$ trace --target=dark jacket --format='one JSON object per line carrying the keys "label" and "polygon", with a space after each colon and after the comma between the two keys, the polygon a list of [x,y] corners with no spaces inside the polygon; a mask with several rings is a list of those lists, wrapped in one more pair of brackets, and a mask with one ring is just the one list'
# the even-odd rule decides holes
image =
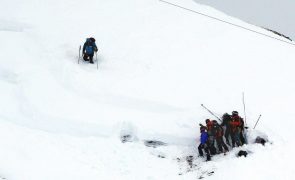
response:
{"label": "dark jacket", "polygon": [[222,121],[221,126],[224,126],[228,128],[230,127],[231,116],[230,115],[226,113],[226,115],[225,113],[222,117]]}
{"label": "dark jacket", "polygon": [[93,41],[89,38],[87,38],[86,41],[83,46],[83,53],[86,53],[88,55],[93,55],[95,51],[96,52],[97,51],[97,47],[94,41]]}
{"label": "dark jacket", "polygon": [[213,125],[212,129],[212,133],[214,137],[219,138],[217,137],[221,137],[225,134],[224,133],[222,126],[216,123],[216,124]]}

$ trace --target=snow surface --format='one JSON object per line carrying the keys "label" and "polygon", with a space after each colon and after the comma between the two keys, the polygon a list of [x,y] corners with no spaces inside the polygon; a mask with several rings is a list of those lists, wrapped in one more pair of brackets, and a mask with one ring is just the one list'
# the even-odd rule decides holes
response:
{"label": "snow surface", "polygon": [[[2,0],[0,10],[0,100],[0,178],[11,180],[76,180],[87,179],[122,180],[195,179],[202,177],[209,179],[258,179],[295,179],[293,161],[295,113],[293,105],[295,97],[294,72],[295,51],[293,46],[251,33],[162,3],[156,0],[127,0],[123,1],[107,0],[59,0]],[[200,106],[202,102],[218,115],[235,110],[243,113],[242,92],[246,95],[247,124],[251,129],[248,136],[251,143],[258,134],[265,134],[271,142],[264,146],[252,144],[232,150],[227,156],[215,156],[210,163],[196,157],[194,162],[197,166],[187,173],[188,166],[184,158],[189,155],[197,155],[197,147],[199,143],[199,122],[203,123],[205,118],[214,118]],[[99,69],[94,65],[85,63],[77,64],[78,56],[78,47],[90,36],[95,37],[99,48],[98,59]],[[230,17],[207,6],[199,5],[189,0],[169,0],[184,6],[271,35],[273,34],[262,29]],[[168,145],[155,148],[144,146],[144,140],[164,141]],[[251,152],[247,158],[235,158],[240,148]],[[120,136],[130,134],[133,142],[121,143]],[[262,117],[255,131],[252,129],[260,113]]]}

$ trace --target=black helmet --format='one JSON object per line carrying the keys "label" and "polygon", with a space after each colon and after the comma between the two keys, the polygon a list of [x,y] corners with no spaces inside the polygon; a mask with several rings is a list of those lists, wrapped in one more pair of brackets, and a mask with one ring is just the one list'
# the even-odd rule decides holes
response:
{"label": "black helmet", "polygon": [[206,127],[202,126],[201,125],[200,130],[202,132],[206,130]]}
{"label": "black helmet", "polygon": [[232,111],[232,115],[238,115],[238,111]]}
{"label": "black helmet", "polygon": [[92,37],[88,38],[93,42],[97,41]]}
{"label": "black helmet", "polygon": [[223,116],[223,117],[228,116],[230,115],[228,113],[224,113]]}

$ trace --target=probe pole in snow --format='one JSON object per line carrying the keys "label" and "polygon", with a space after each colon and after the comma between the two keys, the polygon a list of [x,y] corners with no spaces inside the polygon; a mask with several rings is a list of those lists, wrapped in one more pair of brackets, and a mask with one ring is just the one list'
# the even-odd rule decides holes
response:
{"label": "probe pole in snow", "polygon": [[215,117],[221,122],[222,122],[220,118],[217,116],[215,114],[202,104],[200,105],[205,109],[211,114]]}
{"label": "probe pole in snow", "polygon": [[259,121],[261,117],[261,114],[260,114],[257,121],[256,122],[256,123],[253,129],[255,129],[255,128]]}
{"label": "probe pole in snow", "polygon": [[78,63],[78,65],[80,60],[81,54],[80,56],[81,50],[81,44],[79,47],[79,52]]}
{"label": "probe pole in snow", "polygon": [[98,61],[97,56],[97,52],[95,52],[96,56],[97,70],[98,68]]}
{"label": "probe pole in snow", "polygon": [[244,92],[243,91],[243,96],[242,97],[244,98],[242,98],[244,110],[245,120],[245,125],[247,125],[246,120],[246,109],[244,96]]}

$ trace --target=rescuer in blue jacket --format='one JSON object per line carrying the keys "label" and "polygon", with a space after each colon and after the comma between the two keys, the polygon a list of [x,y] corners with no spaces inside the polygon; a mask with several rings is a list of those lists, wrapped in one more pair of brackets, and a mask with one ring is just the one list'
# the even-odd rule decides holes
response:
{"label": "rescuer in blue jacket", "polygon": [[207,145],[208,141],[208,133],[206,132],[206,128],[204,127],[200,127],[201,134],[200,139],[200,145],[198,146],[199,156],[203,157],[204,156],[203,151],[204,148],[206,154],[207,160],[208,161],[212,160],[211,159],[211,157],[209,152],[208,143]]}
{"label": "rescuer in blue jacket", "polygon": [[93,60],[94,52],[97,52],[98,51],[97,47],[95,43],[95,40],[92,36],[91,38],[87,38],[86,41],[83,46],[83,59],[86,61],[91,61],[89,62],[93,64]]}

